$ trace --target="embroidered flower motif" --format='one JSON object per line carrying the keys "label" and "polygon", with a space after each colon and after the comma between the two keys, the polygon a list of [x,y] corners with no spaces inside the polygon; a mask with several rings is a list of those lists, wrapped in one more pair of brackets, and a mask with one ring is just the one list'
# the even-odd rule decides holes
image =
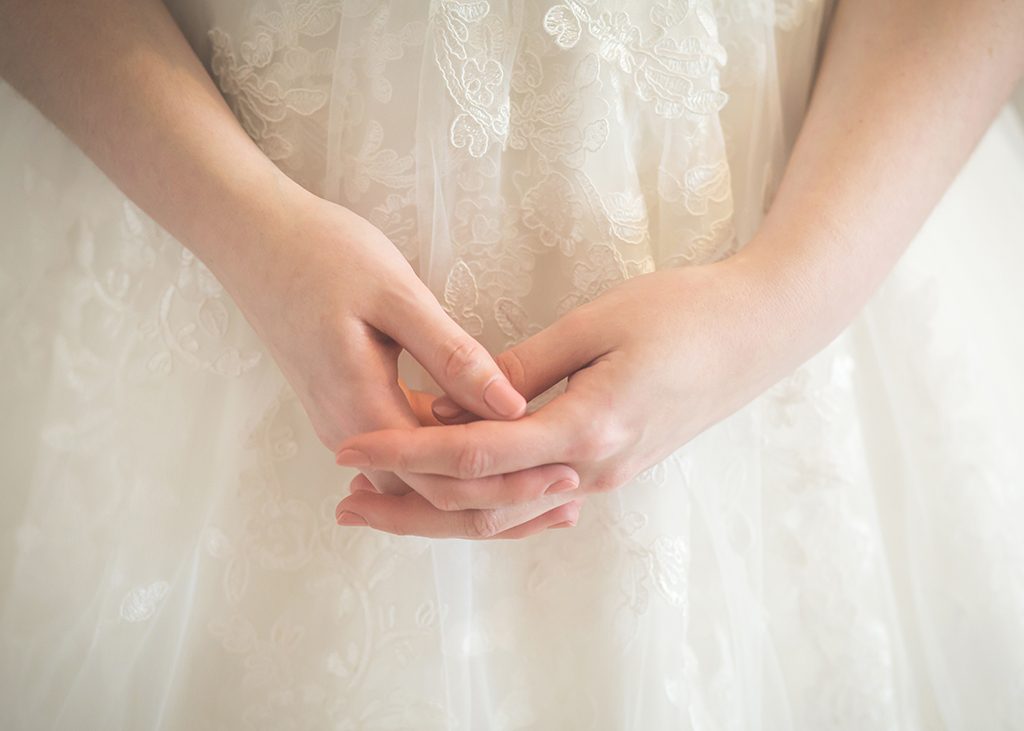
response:
{"label": "embroidered flower motif", "polygon": [[295,43],[299,35],[316,36],[325,34],[336,25],[339,7],[324,0],[308,0],[288,8],[290,12],[278,11],[259,16],[259,22],[248,39],[242,42],[236,55],[229,35],[219,28],[213,28],[207,33],[212,45],[211,68],[218,85],[243,127],[271,160],[280,161],[290,158],[295,152],[294,146],[279,126],[292,113],[308,117],[323,108],[329,98],[325,85],[315,83],[313,77],[325,74],[333,65],[333,48],[323,48],[313,53]]}
{"label": "embroidered flower motif", "polygon": [[590,24],[590,32],[601,41],[599,47],[601,57],[608,61],[616,64],[624,73],[631,73],[636,69],[638,62],[631,49],[639,45],[642,39],[639,28],[632,24],[627,14],[623,12],[612,13],[606,11]]}
{"label": "embroidered flower motif", "polygon": [[580,20],[572,9],[566,5],[555,5],[549,9],[544,18],[543,25],[545,30],[554,37],[555,41],[561,48],[568,49],[573,48],[580,39],[582,30]]}
{"label": "embroidered flower motif", "polygon": [[471,335],[477,336],[483,332],[483,322],[481,317],[474,311],[478,301],[478,291],[476,281],[472,272],[466,262],[459,260],[449,273],[444,292],[444,310]]}
{"label": "embroidered flower motif", "polygon": [[562,174],[553,172],[541,180],[527,192],[522,201],[523,212],[522,221],[528,227],[536,231],[544,245],[557,248],[567,255],[572,255],[582,238],[582,230],[580,221],[585,212],[582,202],[573,190],[572,182]]}
{"label": "embroidered flower motif", "polygon": [[508,134],[509,114],[508,100],[495,92],[504,80],[504,69],[498,61],[504,52],[504,26],[500,18],[490,15],[490,6],[485,2],[461,2],[446,0],[439,4],[431,19],[434,30],[435,59],[453,101],[462,110],[453,120],[449,132],[452,145],[469,153],[474,158],[482,157],[493,140],[504,145]]}
{"label": "embroidered flower motif", "polygon": [[[597,43],[599,53],[602,58],[633,78],[639,97],[653,103],[657,115],[667,118],[679,118],[685,114],[702,115],[714,114],[725,106],[728,96],[718,88],[718,68],[726,64],[725,50],[718,42],[713,13],[704,5],[680,8],[665,0],[661,0],[651,9],[650,16],[653,30],[647,39],[625,11],[606,11],[594,17],[587,6],[594,4],[588,0],[574,0],[548,9],[542,26],[562,49],[571,49],[579,43],[584,27]],[[688,35],[680,40],[669,35],[669,31],[685,24]]]}
{"label": "embroidered flower motif", "polygon": [[560,300],[558,307],[559,316],[578,306],[595,299],[603,292],[612,286],[629,278],[653,271],[653,262],[648,259],[640,261],[625,260],[616,247],[605,243],[598,243],[589,245],[585,257],[576,263],[572,272],[572,292]]}
{"label": "embroidered flower motif", "polygon": [[486,59],[482,65],[477,59],[470,59],[462,68],[462,77],[467,99],[474,103],[484,107],[492,105],[496,99],[495,91],[502,81],[503,75],[501,66],[492,59]]}
{"label": "embroidered flower motif", "polygon": [[372,119],[367,122],[365,136],[357,149],[353,153],[344,155],[346,167],[342,180],[344,193],[348,202],[359,201],[370,188],[372,183],[377,183],[386,187],[399,190],[412,188],[413,182],[414,159],[411,154],[400,155],[393,149],[384,146],[384,129],[379,121]]}
{"label": "embroidered flower motif", "polygon": [[152,617],[160,603],[169,591],[169,583],[161,580],[148,585],[136,587],[126,594],[120,605],[119,614],[123,621],[134,623],[144,621]]}
{"label": "embroidered flower motif", "polygon": [[608,219],[608,235],[615,239],[633,244],[640,244],[648,236],[648,219],[645,200],[641,195],[635,192],[614,192],[602,196],[602,203]]}
{"label": "embroidered flower motif", "polygon": [[270,35],[264,32],[259,32],[253,41],[246,41],[241,44],[240,53],[244,61],[250,64],[255,68],[262,68],[268,65],[272,58],[274,50],[274,42]]}
{"label": "embroidered flower motif", "polygon": [[674,173],[664,167],[658,167],[658,193],[664,200],[675,203],[682,200],[688,212],[696,216],[704,215],[708,212],[710,203],[720,203],[726,201],[731,194],[731,178],[728,164],[722,160],[712,164],[697,164],[689,166],[680,180]]}
{"label": "embroidered flower motif", "polygon": [[673,606],[686,607],[688,582],[689,548],[686,542],[680,537],[660,536],[651,547],[652,571],[655,585],[665,599]]}
{"label": "embroidered flower motif", "polygon": [[409,190],[403,195],[392,193],[388,194],[384,201],[371,210],[368,217],[395,245],[408,261],[414,261],[420,253],[416,233],[416,215],[414,186],[410,185]]}
{"label": "embroidered flower motif", "polygon": [[[533,149],[546,160],[562,162],[572,168],[582,167],[588,152],[596,152],[603,147],[609,136],[608,106],[598,93],[593,93],[586,88],[597,83],[600,61],[597,53],[589,53],[576,63],[570,76],[549,85],[549,90],[539,91],[527,82],[533,71],[524,63],[518,64],[512,78],[513,89],[521,96],[512,102],[509,147],[518,150]],[[532,54],[524,52],[519,60],[529,59]]]}
{"label": "embroidered flower motif", "polygon": [[541,331],[541,325],[530,322],[528,313],[521,304],[507,297],[501,297],[496,300],[494,306],[494,317],[501,331],[511,339],[503,345],[507,348]]}

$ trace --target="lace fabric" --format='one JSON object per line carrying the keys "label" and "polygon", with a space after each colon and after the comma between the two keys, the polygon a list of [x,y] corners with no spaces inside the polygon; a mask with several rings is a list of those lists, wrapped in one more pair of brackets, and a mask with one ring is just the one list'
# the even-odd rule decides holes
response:
{"label": "lace fabric", "polygon": [[[490,347],[501,349],[621,280],[660,267],[706,262],[729,255],[751,235],[780,170],[785,144],[780,108],[783,85],[803,104],[823,7],[819,4],[635,3],[495,4],[480,1],[405,5],[308,0],[252,9],[207,29],[211,70],[244,127],[272,160],[311,190],[353,208],[385,231],[460,324]],[[804,59],[791,62],[799,73],[778,70],[775,48],[789,36]],[[752,113],[772,121],[755,130],[747,123]],[[397,113],[415,99],[415,115]],[[538,271],[546,278],[544,287],[534,286]]]}
{"label": "lace fabric", "polygon": [[[0,456],[5,544],[0,625],[0,720],[5,728],[104,729],[814,729],[1011,728],[1024,723],[1024,550],[1015,536],[1024,513],[1020,438],[1024,388],[1011,368],[1024,354],[1024,340],[1008,323],[1021,306],[1013,272],[1024,271],[1023,217],[1012,198],[1024,183],[1024,130],[1004,113],[884,287],[845,332],[782,382],[621,489],[589,498],[577,527],[515,542],[434,541],[336,527],[332,511],[353,473],[333,465],[270,356],[206,267],[123,196],[78,150],[5,85],[0,90],[0,207],[7,246],[0,247]],[[382,228],[458,323],[496,353],[629,276],[726,257],[750,239],[767,207],[802,117],[828,6],[813,0],[778,2],[377,2],[373,0],[281,0],[259,4],[179,0],[170,7],[248,133],[281,168],[312,191],[350,207]],[[435,388],[424,372],[403,359],[402,374],[414,387]]]}

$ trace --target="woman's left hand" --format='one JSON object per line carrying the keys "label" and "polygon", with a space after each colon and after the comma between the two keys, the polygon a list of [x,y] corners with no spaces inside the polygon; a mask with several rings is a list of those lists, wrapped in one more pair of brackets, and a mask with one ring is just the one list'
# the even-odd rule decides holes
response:
{"label": "woman's left hand", "polygon": [[[623,281],[591,302],[572,310],[544,330],[495,358],[515,388],[530,400],[568,376],[567,390],[540,408],[514,421],[476,420],[468,413],[450,415],[454,403],[443,396],[434,403],[434,415],[445,425],[373,431],[347,438],[339,450],[339,463],[407,473],[444,475],[469,481],[554,463],[567,464],[578,472],[581,485],[570,494],[578,497],[619,487],[755,397],[796,364],[786,344],[793,332],[780,312],[791,297],[775,295],[758,268],[744,265],[736,257],[713,264],[657,271]],[[338,506],[361,514],[373,528],[404,524],[403,532],[422,534],[396,513],[404,507],[392,497],[358,489]]]}

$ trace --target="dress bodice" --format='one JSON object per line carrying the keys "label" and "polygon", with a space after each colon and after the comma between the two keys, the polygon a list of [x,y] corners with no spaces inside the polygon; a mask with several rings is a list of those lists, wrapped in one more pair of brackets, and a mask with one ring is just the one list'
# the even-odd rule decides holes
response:
{"label": "dress bodice", "polygon": [[539,3],[474,0],[398,4],[368,0],[288,0],[267,4],[175,0],[170,7],[248,133],[285,172],[316,193],[352,208],[385,231],[460,325],[491,348],[502,349],[625,278],[658,268],[714,261],[732,253],[751,236],[774,189],[804,109],[827,5],[824,0],[649,2],[590,0]]}
{"label": "dress bodice", "polygon": [[[1022,451],[1024,333],[1011,315],[1024,311],[1019,275],[1024,269],[1024,130],[1013,115],[1001,117],[883,286],[846,331],[778,383],[615,491],[589,492],[577,526],[516,541],[445,541],[334,525],[334,510],[355,472],[334,464],[268,347],[203,263],[128,198],[77,146],[14,89],[0,82],[0,519],[6,521],[0,563],[0,728],[64,731],[404,729],[761,731],[1024,728],[1024,459]],[[702,264],[746,244],[770,201],[802,118],[831,0],[395,0],[166,0],[247,132],[282,169],[311,190],[354,209],[384,230],[457,321],[494,351],[623,280],[653,268]]]}

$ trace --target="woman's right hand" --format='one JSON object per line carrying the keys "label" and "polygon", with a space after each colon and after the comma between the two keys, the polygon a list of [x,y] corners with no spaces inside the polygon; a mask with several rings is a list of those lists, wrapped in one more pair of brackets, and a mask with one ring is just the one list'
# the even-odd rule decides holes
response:
{"label": "woman's right hand", "polygon": [[[247,135],[161,0],[80,0],[74,3],[33,0],[5,4],[0,12],[0,74],[61,129],[143,210],[201,259],[226,288],[266,344],[302,402],[320,439],[332,450],[358,431],[419,424],[397,382],[397,355],[406,348],[466,410],[493,418],[516,418],[526,407],[484,349],[452,322],[383,233],[352,212],[314,196],[282,173]],[[401,500],[426,496],[434,503],[455,506],[519,501],[550,474],[569,467],[547,466],[512,483],[480,485],[412,484],[415,495],[398,476],[367,471],[381,491],[406,493]],[[508,512],[502,520],[524,523]],[[542,504],[530,503],[540,516]]]}
{"label": "woman's right hand", "polygon": [[[457,325],[383,232],[351,210],[318,197],[297,185],[286,182],[277,209],[285,213],[253,242],[231,248],[239,253],[216,272],[273,356],[296,393],[322,443],[333,452],[350,435],[384,428],[422,425],[398,381],[397,358],[404,348],[426,369],[446,394],[467,410],[491,419],[516,419],[526,412],[526,404],[484,347]],[[406,476],[400,473],[367,470],[366,475],[379,492],[401,495],[413,489],[430,504],[448,511],[488,510],[487,515],[452,515],[453,520],[465,521],[468,533],[477,532],[475,526],[488,524],[504,530],[552,511],[551,524],[575,518],[574,505],[559,510],[569,499],[541,498],[548,486],[566,478],[578,483],[576,472],[564,465],[544,465],[504,479],[474,481]],[[517,508],[503,517],[495,511],[505,505]],[[539,531],[549,526],[542,519],[533,523]]]}

